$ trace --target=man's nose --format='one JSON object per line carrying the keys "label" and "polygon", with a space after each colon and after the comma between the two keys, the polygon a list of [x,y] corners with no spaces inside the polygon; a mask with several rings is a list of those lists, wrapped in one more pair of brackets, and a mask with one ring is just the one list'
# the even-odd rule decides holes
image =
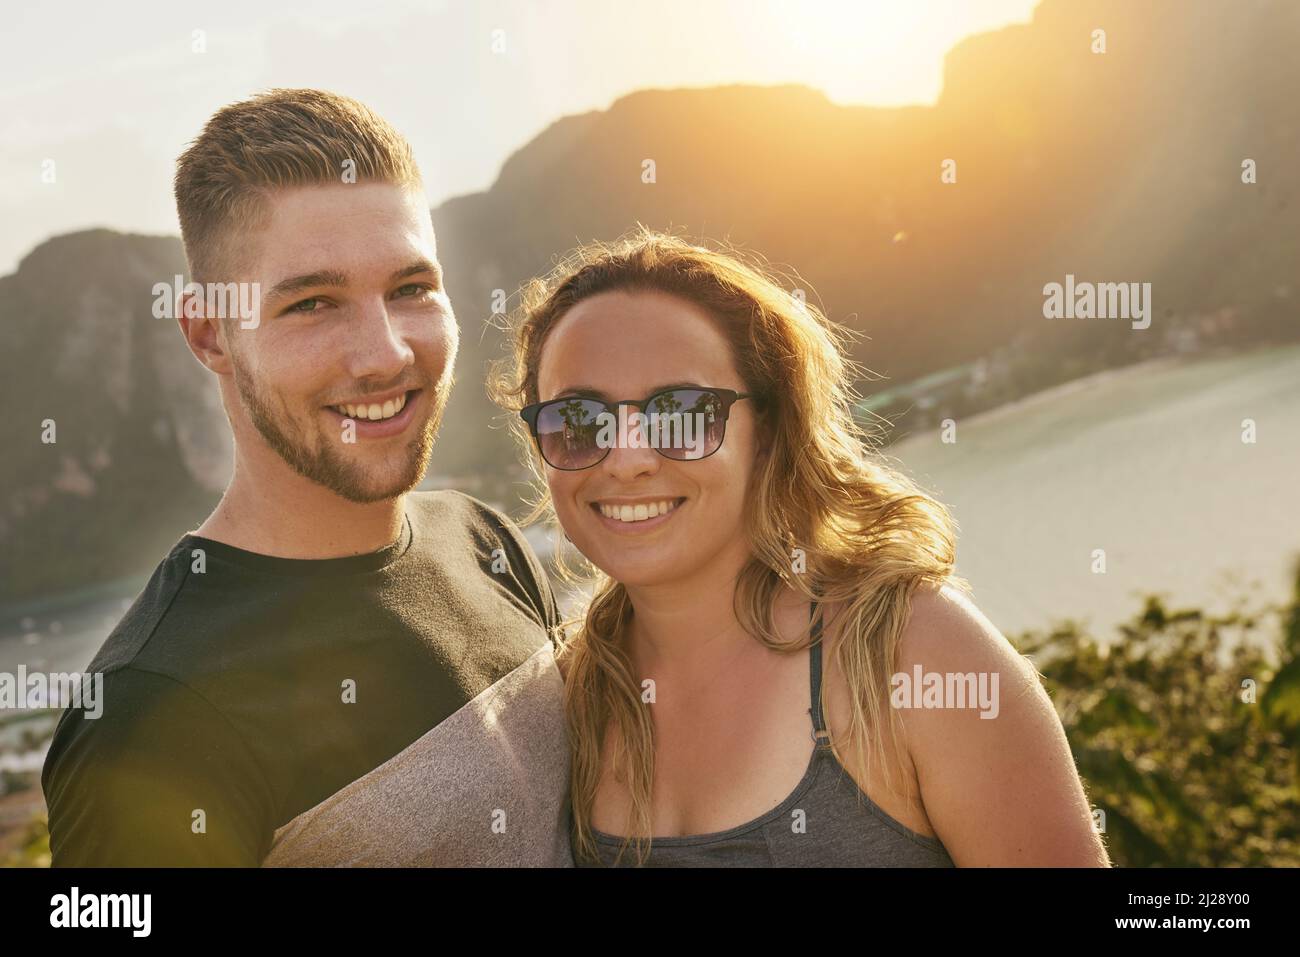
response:
{"label": "man's nose", "polygon": [[394,323],[386,304],[381,301],[366,304],[357,318],[350,356],[350,373],[356,379],[372,379],[388,382],[400,377],[403,371],[415,361],[414,351],[406,339],[402,328]]}

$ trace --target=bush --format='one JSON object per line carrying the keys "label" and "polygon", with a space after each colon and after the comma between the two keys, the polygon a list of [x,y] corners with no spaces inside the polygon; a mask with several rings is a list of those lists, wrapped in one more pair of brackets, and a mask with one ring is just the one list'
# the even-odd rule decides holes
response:
{"label": "bush", "polygon": [[1146,596],[1144,608],[1113,642],[1102,646],[1070,622],[1046,635],[1030,632],[1012,642],[1034,661],[1061,718],[1092,805],[1104,813],[1104,839],[1116,866],[1296,866],[1300,861],[1300,564],[1296,563],[1294,596],[1288,606],[1251,615],[1238,608],[1218,618],[1190,609],[1171,611],[1158,596]]}

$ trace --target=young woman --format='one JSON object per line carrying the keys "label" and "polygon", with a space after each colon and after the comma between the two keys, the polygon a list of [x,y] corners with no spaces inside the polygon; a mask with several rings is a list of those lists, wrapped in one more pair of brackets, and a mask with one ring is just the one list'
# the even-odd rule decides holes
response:
{"label": "young woman", "polygon": [[618,243],[588,246],[527,287],[513,327],[514,357],[497,367],[490,388],[496,401],[514,412],[539,482],[538,512],[549,508],[597,577],[594,599],[560,653],[572,747],[573,850],[579,864],[865,866],[1108,865],[1063,730],[1033,668],[967,598],[968,585],[954,576],[954,527],[944,507],[885,464],[851,414],[850,364],[841,353],[841,330],[787,292],[759,265],[643,229]]}

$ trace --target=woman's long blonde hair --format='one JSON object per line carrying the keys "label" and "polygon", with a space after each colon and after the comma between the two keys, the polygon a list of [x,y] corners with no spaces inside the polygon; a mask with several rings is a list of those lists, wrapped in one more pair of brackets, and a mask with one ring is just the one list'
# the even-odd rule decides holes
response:
{"label": "woman's long blonde hair", "polygon": [[[850,745],[866,768],[864,742],[873,741],[874,755],[885,765],[884,737],[869,730],[884,728],[896,748],[902,726],[889,702],[890,680],[913,589],[922,582],[970,587],[954,574],[955,525],[946,508],[885,462],[876,442],[855,420],[852,407],[859,398],[850,378],[861,368],[842,354],[846,331],[780,285],[766,264],[639,227],[617,242],[585,245],[565,257],[547,277],[528,282],[508,323],[514,355],[495,363],[487,386],[494,401],[512,412],[538,400],[538,362],[549,332],[576,303],[602,292],[652,290],[677,295],[706,309],[719,321],[746,389],[760,397],[755,409],[769,437],[770,453],[757,463],[745,506],[745,528],[753,554],[738,578],[733,605],[741,626],[770,649],[792,652],[809,646],[810,631],[792,644],[773,630],[773,600],[783,585],[820,602],[818,618],[829,603],[844,603],[833,659],[849,685],[851,720],[844,739],[830,742],[841,762]],[[564,703],[572,748],[571,786],[575,855],[584,862],[597,859],[591,820],[606,732],[614,723],[622,745],[609,770],[631,791],[631,815],[626,829],[641,864],[650,848],[655,726],[621,638],[633,612],[624,586],[585,563],[596,590],[578,629],[560,641],[559,659],[565,675]],[[527,523],[546,515],[556,523],[542,465],[525,424],[515,415],[512,423],[537,482],[537,500]]]}

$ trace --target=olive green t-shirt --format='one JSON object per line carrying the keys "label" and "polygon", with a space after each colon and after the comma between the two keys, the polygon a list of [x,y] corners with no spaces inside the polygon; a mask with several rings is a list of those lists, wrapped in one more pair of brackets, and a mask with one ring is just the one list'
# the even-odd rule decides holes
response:
{"label": "olive green t-shirt", "polygon": [[558,612],[543,571],[519,530],[498,512],[462,493],[440,491],[409,494],[401,539],[377,553],[307,561],[266,556],[189,534],[176,543],[86,671],[103,673],[102,715],[96,719],[69,708],[59,722],[43,770],[54,866],[426,865],[569,866],[567,782],[569,776],[559,675],[552,652]]}

